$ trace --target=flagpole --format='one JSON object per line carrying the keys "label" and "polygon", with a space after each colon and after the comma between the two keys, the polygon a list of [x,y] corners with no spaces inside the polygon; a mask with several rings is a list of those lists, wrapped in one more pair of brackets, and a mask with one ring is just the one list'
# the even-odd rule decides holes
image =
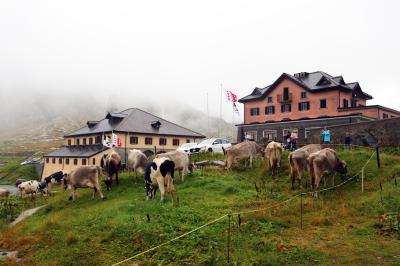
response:
{"label": "flagpole", "polygon": [[220,120],[218,124],[218,136],[221,137],[221,130],[220,126],[222,122],[222,95],[223,87],[221,82],[220,87]]}
{"label": "flagpole", "polygon": [[207,120],[207,134],[210,134],[210,128],[209,113],[209,108],[208,95],[208,91],[206,94],[206,104]]}

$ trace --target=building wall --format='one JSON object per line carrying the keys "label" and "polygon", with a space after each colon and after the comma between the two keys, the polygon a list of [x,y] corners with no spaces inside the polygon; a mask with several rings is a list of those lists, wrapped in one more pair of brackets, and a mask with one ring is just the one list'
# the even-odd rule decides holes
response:
{"label": "building wall", "polygon": [[400,116],[398,112],[394,112],[389,110],[384,109],[378,106],[373,106],[363,109],[356,109],[358,108],[351,110],[352,109],[346,110],[339,110],[340,115],[347,115],[355,113],[360,113],[364,116],[376,119],[383,119],[399,117]]}
{"label": "building wall", "polygon": [[[85,159],[86,161],[86,165],[95,165],[100,166],[100,162],[103,155],[109,153],[110,151],[111,150],[106,150],[104,151],[99,153],[89,158],[79,158],[71,157],[67,158],[59,157],[45,157],[44,159],[44,163],[42,175],[42,179],[50,175],[55,172],[62,170],[71,171],[76,168],[80,166],[83,166],[82,160]],[[74,162],[74,159],[77,159],[77,163],[75,166]],[[69,164],[67,164],[67,159],[69,159]],[[53,158],[55,159],[55,163],[53,163]],[[58,161],[61,160],[61,163]],[[95,160],[93,163],[93,159]]]}
{"label": "building wall", "polygon": [[[400,117],[395,118],[378,120],[348,124],[343,124],[331,126],[330,129],[332,132],[332,143],[344,143],[344,139],[347,133],[352,137],[352,144],[373,146],[377,145],[381,146],[396,147],[400,147]],[[313,129],[308,134],[307,143],[320,143],[320,129]]]}
{"label": "building wall", "polygon": [[[308,92],[290,80],[285,78],[267,97],[261,100],[253,101],[244,103],[244,123],[248,124],[257,122],[262,123],[268,121],[280,121],[284,119],[289,119],[293,120],[305,118],[316,118],[322,116],[338,116],[339,97],[342,103],[343,98],[348,98],[350,103],[351,93],[345,93],[337,91],[330,91],[314,93]],[[285,87],[289,87],[289,91],[292,95],[291,112],[283,113],[281,111],[281,104],[278,102],[277,95],[283,95],[283,90]],[[310,102],[310,110],[298,111],[298,102]],[[275,106],[275,114],[265,115],[265,106]],[[257,116],[250,116],[250,110],[255,107],[260,107],[260,114]],[[320,99],[326,99],[327,104],[327,108],[320,108]],[[301,92],[306,92],[307,97],[301,100]],[[273,100],[272,103],[268,103],[268,96],[272,96]]]}
{"label": "building wall", "polygon": [[[298,138],[298,142],[303,142],[309,137],[309,132],[316,128],[319,133],[324,126],[329,127],[340,124],[350,124],[359,122],[364,121],[368,121],[372,119],[367,118],[357,115],[358,116],[353,116],[337,118],[315,119],[296,121],[270,123],[247,125],[238,125],[238,141],[242,141],[246,134],[252,135],[256,135],[255,141],[261,141],[264,137],[264,130],[267,133],[275,132],[275,138],[269,140],[283,141],[284,131],[288,130],[292,132],[297,131]],[[271,135],[270,133],[269,136],[265,136],[266,137],[270,137]]]}

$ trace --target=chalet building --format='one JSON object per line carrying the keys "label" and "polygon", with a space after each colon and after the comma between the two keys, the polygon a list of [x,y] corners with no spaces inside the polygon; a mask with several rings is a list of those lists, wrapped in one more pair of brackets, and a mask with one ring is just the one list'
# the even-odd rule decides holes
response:
{"label": "chalet building", "polygon": [[288,131],[297,133],[299,141],[304,140],[311,129],[320,128],[325,126],[336,125],[372,120],[400,117],[400,112],[395,110],[378,105],[367,105],[367,101],[373,97],[364,92],[358,82],[346,83],[342,76],[332,76],[322,71],[310,72],[312,73],[303,72],[292,75],[284,73],[272,84],[263,88],[255,88],[249,95],[242,98],[238,101],[244,104],[244,123],[238,126],[238,140],[243,140],[245,136],[251,136],[255,141],[264,138],[281,141]]}
{"label": "chalet building", "polygon": [[127,159],[127,152],[131,149],[138,149],[149,155],[160,152],[174,150],[182,144],[190,142],[196,142],[205,137],[203,135],[153,115],[137,108],[132,108],[116,113],[108,113],[104,119],[97,121],[88,121],[86,125],[79,129],[69,133],[64,136],[65,142],[64,146],[44,156],[44,166],[42,174],[42,178],[60,170],[72,170],[78,166],[87,165],[99,165],[103,155],[109,153],[110,149],[102,145],[104,135],[111,139],[112,134],[116,134],[121,141],[120,146],[114,148],[120,153],[124,164]]}

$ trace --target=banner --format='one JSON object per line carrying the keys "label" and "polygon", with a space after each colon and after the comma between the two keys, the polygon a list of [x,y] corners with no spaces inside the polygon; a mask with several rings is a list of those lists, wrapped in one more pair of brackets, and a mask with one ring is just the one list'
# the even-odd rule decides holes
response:
{"label": "banner", "polygon": [[112,134],[112,145],[117,147],[121,147],[122,145],[121,137],[120,139],[119,136],[113,133]]}

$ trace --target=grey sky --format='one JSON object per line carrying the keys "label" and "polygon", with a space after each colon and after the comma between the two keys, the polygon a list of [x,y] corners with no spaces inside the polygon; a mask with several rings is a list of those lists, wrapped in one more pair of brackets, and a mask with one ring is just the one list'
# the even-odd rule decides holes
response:
{"label": "grey sky", "polygon": [[[205,110],[205,96],[208,91],[211,114],[218,115],[220,85],[237,93],[241,97],[251,92],[255,86],[265,86],[273,82],[282,72],[293,73],[303,71],[322,70],[333,75],[343,75],[346,82],[359,81],[364,91],[375,97],[371,103],[399,109],[400,59],[400,18],[398,14],[400,1],[186,1],[30,1],[0,1],[0,95],[10,108],[18,108],[18,100],[22,97],[29,98],[32,93],[49,100],[60,97],[81,95],[87,97],[94,95],[103,102],[120,100],[134,105],[136,101],[155,99],[158,104],[163,100],[185,102],[200,110]],[[224,102],[224,119],[231,121],[231,108]],[[242,117],[235,117],[235,122],[241,121]]]}

